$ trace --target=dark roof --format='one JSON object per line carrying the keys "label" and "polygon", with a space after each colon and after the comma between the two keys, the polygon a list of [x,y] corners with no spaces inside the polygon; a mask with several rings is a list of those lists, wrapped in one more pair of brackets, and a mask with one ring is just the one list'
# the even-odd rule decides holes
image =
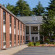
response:
{"label": "dark roof", "polygon": [[43,22],[42,23],[43,17],[41,16],[21,16],[23,17],[18,17],[18,19],[20,19],[23,23],[28,24],[42,24]]}

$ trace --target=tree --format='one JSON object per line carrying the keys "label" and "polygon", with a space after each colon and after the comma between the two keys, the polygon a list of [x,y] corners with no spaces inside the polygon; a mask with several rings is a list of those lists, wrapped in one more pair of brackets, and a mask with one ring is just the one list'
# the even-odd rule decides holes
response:
{"label": "tree", "polygon": [[12,5],[10,5],[9,2],[7,6],[6,4],[6,8],[14,14],[15,14],[15,9],[13,8],[16,8]]}
{"label": "tree", "polygon": [[24,16],[29,16],[31,12],[30,9],[29,5],[25,2],[27,1],[21,0],[19,0],[16,4],[16,8],[20,8],[16,10],[18,10],[18,11],[17,15]]}
{"label": "tree", "polygon": [[22,0],[21,0],[17,1],[17,2],[15,6],[11,5],[10,4],[6,5],[6,8],[11,11],[14,15],[19,16],[17,15],[22,16],[30,16],[34,13],[30,10],[30,8],[26,1]]}
{"label": "tree", "polygon": [[51,11],[52,11],[52,15],[55,16],[55,0],[50,0],[49,5],[47,8],[48,12]]}
{"label": "tree", "polygon": [[33,8],[33,10],[34,14],[38,16],[42,15],[44,12],[44,8],[40,2],[39,0],[38,6],[37,4],[35,8]]}
{"label": "tree", "polygon": [[46,18],[44,15],[43,19],[43,23],[42,28],[43,29],[42,32],[43,37],[44,36],[48,36],[50,39],[54,36],[55,39],[55,0],[50,0],[49,6],[47,7],[48,13],[46,14],[48,14]]}

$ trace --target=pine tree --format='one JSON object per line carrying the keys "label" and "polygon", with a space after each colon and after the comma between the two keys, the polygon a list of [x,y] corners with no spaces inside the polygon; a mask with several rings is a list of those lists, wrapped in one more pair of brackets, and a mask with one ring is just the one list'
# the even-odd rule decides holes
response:
{"label": "pine tree", "polygon": [[34,14],[38,16],[42,15],[44,12],[44,8],[40,2],[39,0],[38,6],[37,4],[35,8],[33,8],[33,10]]}
{"label": "pine tree", "polygon": [[50,0],[49,5],[47,8],[48,12],[48,15],[52,15],[52,17],[55,16],[55,0]]}
{"label": "pine tree", "polygon": [[30,12],[30,8],[29,5],[25,2],[27,1],[22,0],[18,0],[20,1],[17,1],[16,6],[16,8],[19,8],[18,13],[20,16],[29,16],[31,11]]}
{"label": "pine tree", "polygon": [[14,14],[14,8],[16,8],[12,5],[10,5],[9,2],[7,6],[6,4],[6,8]]}
{"label": "pine tree", "polygon": [[[43,31],[41,31],[45,34],[42,35],[47,36],[48,36],[49,39],[50,37],[50,41],[53,36],[55,39],[55,0],[50,0],[49,6],[47,8],[48,12],[48,16],[46,18],[44,15],[43,20],[43,26],[42,24],[43,28]],[[52,34],[53,34],[53,35],[52,36]]]}

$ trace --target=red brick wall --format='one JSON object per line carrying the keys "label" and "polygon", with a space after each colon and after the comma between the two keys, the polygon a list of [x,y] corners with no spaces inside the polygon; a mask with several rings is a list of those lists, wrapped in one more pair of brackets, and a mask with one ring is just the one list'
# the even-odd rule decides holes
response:
{"label": "red brick wall", "polygon": [[[10,47],[10,34],[9,31],[10,31],[10,17],[9,16],[10,15],[9,12],[6,11],[6,48],[9,48]],[[1,8],[0,8],[0,49],[1,49],[1,22],[2,22],[2,48],[3,48],[3,8],[1,12]],[[11,15],[12,17],[11,20],[13,21],[11,22],[11,34],[12,34],[12,47],[14,47],[14,16]],[[19,21],[19,45],[20,45],[20,39],[21,39],[20,31],[22,31],[22,44],[23,44],[23,39],[25,39],[25,36],[24,36],[24,38],[23,38],[23,28],[25,28],[23,27],[24,24],[21,23],[21,21]],[[16,47],[18,45],[18,19],[16,19]],[[20,30],[21,26],[20,26],[22,24],[22,30]],[[2,21],[1,21],[1,15],[2,15]],[[1,13],[2,13],[2,14]],[[25,35],[25,34],[24,35]]]}
{"label": "red brick wall", "polygon": [[[3,10],[4,9],[0,8],[0,48],[1,50],[3,47]],[[2,44],[1,43],[1,33],[2,33]],[[1,20],[1,15],[2,17],[2,21]],[[2,23],[2,26],[1,25],[1,21]],[[2,32],[1,29],[1,26],[2,28]],[[2,47],[1,49],[1,44],[2,46]],[[2,10],[1,11],[1,9],[2,9]]]}
{"label": "red brick wall", "polygon": [[0,50],[1,48],[1,7],[0,9]]}
{"label": "red brick wall", "polygon": [[9,48],[10,46],[10,37],[9,32],[10,28],[9,30],[10,26],[10,22],[9,13],[6,12],[6,48]]}
{"label": "red brick wall", "polygon": [[18,20],[16,18],[16,47],[18,44]]}
{"label": "red brick wall", "polygon": [[12,39],[12,48],[14,45],[14,17],[12,15],[12,20],[11,27]]}

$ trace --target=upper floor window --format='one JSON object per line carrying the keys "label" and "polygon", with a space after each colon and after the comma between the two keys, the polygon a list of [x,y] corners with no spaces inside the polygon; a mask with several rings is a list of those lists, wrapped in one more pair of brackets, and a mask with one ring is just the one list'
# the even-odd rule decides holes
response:
{"label": "upper floor window", "polygon": [[10,27],[11,25],[11,14],[10,16]]}
{"label": "upper floor window", "polygon": [[19,20],[18,22],[18,30],[19,28]]}
{"label": "upper floor window", "polygon": [[26,34],[29,34],[29,26],[26,26]]}
{"label": "upper floor window", "polygon": [[22,30],[22,23],[20,23],[20,30]]}
{"label": "upper floor window", "polygon": [[38,27],[33,27],[33,31],[38,31]]}
{"label": "upper floor window", "polygon": [[6,13],[7,12],[3,11],[3,24],[6,24]]}
{"label": "upper floor window", "polygon": [[31,34],[38,34],[38,26],[31,26]]}
{"label": "upper floor window", "polygon": [[14,28],[16,28],[16,19],[14,17]]}

